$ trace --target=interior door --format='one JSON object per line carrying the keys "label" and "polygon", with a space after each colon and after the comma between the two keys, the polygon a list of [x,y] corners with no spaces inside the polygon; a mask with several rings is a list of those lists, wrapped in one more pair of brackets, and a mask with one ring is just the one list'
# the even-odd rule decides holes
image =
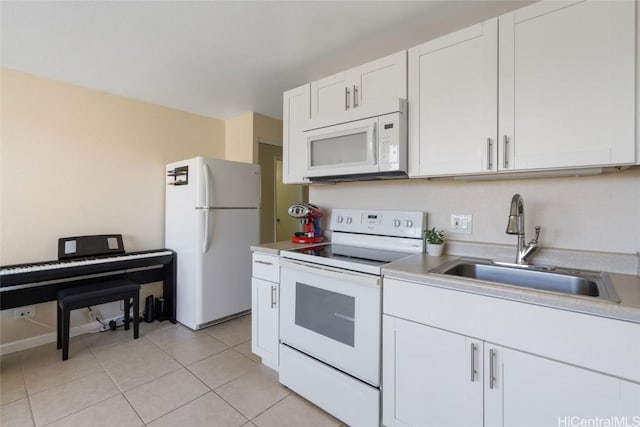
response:
{"label": "interior door", "polygon": [[211,209],[202,211],[199,223],[199,235],[204,236],[208,216],[208,243],[199,247],[201,258],[196,267],[198,280],[196,292],[196,323],[199,325],[250,309],[251,305],[251,279],[252,263],[250,247],[259,243],[259,209]]}
{"label": "interior door", "polygon": [[302,230],[302,225],[299,220],[288,215],[288,208],[294,204],[305,203],[307,199],[304,194],[302,186],[290,184],[283,184],[282,178],[283,168],[283,163],[281,159],[276,159],[276,218],[275,222],[276,232],[276,241],[290,240],[294,233]]}

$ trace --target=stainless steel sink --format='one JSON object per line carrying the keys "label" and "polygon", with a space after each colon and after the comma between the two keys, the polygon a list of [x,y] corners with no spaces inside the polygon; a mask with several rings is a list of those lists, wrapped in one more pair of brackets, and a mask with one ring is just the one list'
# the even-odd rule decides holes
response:
{"label": "stainless steel sink", "polygon": [[576,296],[594,298],[615,303],[620,302],[608,279],[606,273],[590,271],[568,269],[549,266],[542,266],[530,265],[524,266],[494,262],[490,260],[471,258],[462,258],[442,265],[430,271],[432,273],[442,274],[468,278],[526,288],[572,295]]}

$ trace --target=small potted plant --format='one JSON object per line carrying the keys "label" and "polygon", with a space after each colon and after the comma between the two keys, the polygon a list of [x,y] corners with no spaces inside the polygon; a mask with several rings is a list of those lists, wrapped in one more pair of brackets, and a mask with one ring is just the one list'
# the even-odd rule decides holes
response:
{"label": "small potted plant", "polygon": [[427,244],[427,253],[432,256],[438,256],[442,255],[444,244],[445,239],[444,232],[434,227],[432,229],[428,230],[426,234]]}

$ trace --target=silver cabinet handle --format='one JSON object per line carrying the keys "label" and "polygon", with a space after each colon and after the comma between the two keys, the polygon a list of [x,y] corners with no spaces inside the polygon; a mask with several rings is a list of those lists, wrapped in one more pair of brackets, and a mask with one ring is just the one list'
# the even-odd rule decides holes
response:
{"label": "silver cabinet handle", "polygon": [[266,265],[272,266],[273,264],[270,262],[268,262],[260,260],[256,260],[255,262],[254,260],[254,263]]}
{"label": "silver cabinet handle", "polygon": [[271,307],[272,309],[275,308],[276,304],[276,286],[274,285],[272,286],[271,287]]}
{"label": "silver cabinet handle", "polygon": [[476,344],[472,343],[471,344],[471,375],[470,373],[471,378],[470,378],[472,383],[473,381],[474,383],[477,372],[475,367],[476,365],[475,358],[476,348]]}
{"label": "silver cabinet handle", "polygon": [[350,89],[347,87],[345,87],[345,110],[351,109],[350,108]]}
{"label": "silver cabinet handle", "polygon": [[503,160],[503,166],[505,169],[509,167],[508,154],[508,139],[507,135],[504,135],[503,138],[503,142],[504,146],[503,155],[504,159]]}
{"label": "silver cabinet handle", "polygon": [[353,89],[354,103],[353,101],[354,108],[358,107],[358,87],[355,85],[353,85]]}
{"label": "silver cabinet handle", "polygon": [[496,380],[495,377],[494,367],[495,359],[495,355],[496,353],[494,349],[490,349],[489,371],[489,388],[492,389],[494,388],[494,384]]}
{"label": "silver cabinet handle", "polygon": [[492,162],[492,142],[491,138],[487,138],[487,168],[488,170],[492,170],[493,167]]}

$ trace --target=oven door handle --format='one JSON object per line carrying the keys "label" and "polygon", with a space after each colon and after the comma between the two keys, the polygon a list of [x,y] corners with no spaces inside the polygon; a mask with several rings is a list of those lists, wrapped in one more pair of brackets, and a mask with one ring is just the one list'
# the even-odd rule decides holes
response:
{"label": "oven door handle", "polygon": [[345,280],[345,275],[348,276],[349,281],[373,287],[380,287],[381,279],[379,276],[365,274],[331,267],[305,263],[301,263],[280,258],[280,267],[314,274],[318,274],[340,280]]}

